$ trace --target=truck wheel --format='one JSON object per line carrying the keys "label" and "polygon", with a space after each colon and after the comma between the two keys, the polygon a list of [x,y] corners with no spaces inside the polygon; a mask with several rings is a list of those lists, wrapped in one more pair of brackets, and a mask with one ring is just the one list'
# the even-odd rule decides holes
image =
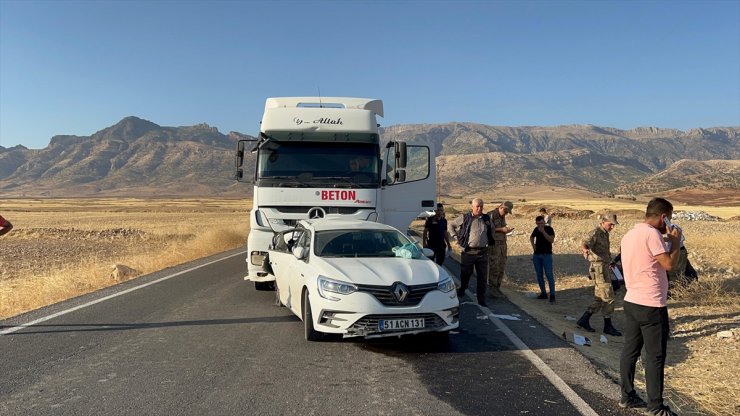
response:
{"label": "truck wheel", "polygon": [[310,303],[308,291],[305,289],[303,297],[303,312],[304,334],[306,341],[319,341],[323,339],[322,334],[314,329],[313,317]]}
{"label": "truck wheel", "polygon": [[259,291],[271,291],[275,290],[275,284],[272,280],[267,282],[254,282],[255,284],[255,289]]}

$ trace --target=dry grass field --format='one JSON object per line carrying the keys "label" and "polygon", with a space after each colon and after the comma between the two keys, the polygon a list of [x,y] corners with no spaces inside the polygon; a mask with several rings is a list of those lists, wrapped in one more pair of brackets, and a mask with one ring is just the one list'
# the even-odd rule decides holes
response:
{"label": "dry grass field", "polygon": [[111,275],[113,265],[124,265],[145,274],[246,244],[250,202],[242,199],[225,200],[185,199],[168,200],[148,199],[19,199],[2,201],[0,213],[15,225],[13,231],[0,238],[3,266],[0,270],[0,319],[18,314],[118,283]]}
{"label": "dry grass field", "polygon": [[[0,238],[3,262],[0,271],[0,319],[11,316],[117,283],[110,275],[113,264],[126,265],[144,274],[246,244],[250,201],[235,199],[70,199],[22,200],[4,200],[0,205],[0,213],[14,224],[14,231]],[[718,222],[677,222],[684,228],[690,260],[700,273],[700,281],[677,293],[669,302],[672,329],[666,373],[667,391],[671,405],[689,415],[690,408],[704,414],[729,415],[740,414],[740,382],[734,373],[740,364],[740,298],[740,221],[734,220]],[[536,201],[503,196],[515,202],[514,214],[508,221],[517,231],[509,239],[509,258],[505,291],[508,297],[557,334],[577,331],[573,322],[565,317],[579,317],[593,297],[592,285],[587,278],[587,265],[579,253],[578,242],[596,223],[594,213],[610,207],[618,212],[621,224],[612,234],[612,251],[616,253],[621,236],[640,220],[646,202],[597,198],[585,193],[553,196],[543,190]],[[528,293],[538,290],[530,258],[529,234],[534,227],[534,217],[539,206],[547,206],[553,215],[556,234],[555,278],[558,293],[555,305],[529,298]],[[616,378],[622,342],[621,338],[609,337],[609,344],[601,344],[596,333],[592,347],[574,346]],[[704,211],[727,220],[740,215],[740,205],[715,207],[675,205],[677,210]],[[469,204],[461,199],[449,202],[449,215],[468,209]],[[622,328],[622,292],[618,297],[615,327]],[[717,333],[734,330],[735,338],[719,339]],[[494,208],[492,195],[483,195],[488,210]],[[601,330],[601,316],[592,317],[592,325]],[[509,195],[516,195],[520,190],[509,190]]]}
{"label": "dry grass field", "polygon": [[[740,364],[740,232],[740,204],[733,207],[688,206],[675,204],[676,210],[703,211],[727,220],[719,222],[709,221],[676,221],[684,230],[690,260],[699,273],[700,280],[688,287],[674,292],[669,302],[672,335],[669,342],[666,372],[666,388],[669,404],[681,414],[740,415],[740,381],[735,374]],[[573,318],[579,318],[593,298],[593,285],[588,278],[587,263],[581,256],[578,246],[582,237],[597,225],[596,214],[608,208],[618,212],[620,224],[611,234],[612,252],[616,256],[621,238],[635,224],[642,221],[645,203],[608,199],[559,200],[555,199],[523,202],[515,202],[514,216],[509,216],[507,222],[517,230],[508,239],[509,256],[505,291],[509,298],[557,334],[573,332],[589,336],[593,343],[590,347],[573,345],[618,381],[619,355],[623,345],[623,338],[609,336],[607,344],[602,344],[598,339],[604,322],[599,314],[592,316],[591,323],[598,333],[589,334],[577,329]],[[531,260],[530,234],[534,227],[534,219],[542,205],[549,208],[556,233],[554,264],[557,298],[555,305],[529,297],[534,293],[539,293]],[[616,328],[623,328],[622,304],[624,288],[617,293],[617,310],[613,319]],[[484,198],[487,211],[497,206],[496,200]],[[455,203],[452,208],[457,211],[468,209],[468,203]],[[719,338],[718,333],[729,330],[734,336],[730,338]]]}

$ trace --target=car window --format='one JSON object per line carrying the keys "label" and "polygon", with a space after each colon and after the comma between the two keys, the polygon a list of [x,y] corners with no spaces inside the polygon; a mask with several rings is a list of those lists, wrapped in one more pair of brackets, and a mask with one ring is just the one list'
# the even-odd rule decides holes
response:
{"label": "car window", "polygon": [[328,230],[324,231],[316,232],[316,243],[314,253],[321,257],[394,257],[393,248],[402,246],[410,241],[401,233],[394,230]]}
{"label": "car window", "polygon": [[302,234],[298,240],[297,245],[297,246],[304,247],[310,247],[310,240],[311,242],[310,236],[310,232],[306,230],[305,230]]}

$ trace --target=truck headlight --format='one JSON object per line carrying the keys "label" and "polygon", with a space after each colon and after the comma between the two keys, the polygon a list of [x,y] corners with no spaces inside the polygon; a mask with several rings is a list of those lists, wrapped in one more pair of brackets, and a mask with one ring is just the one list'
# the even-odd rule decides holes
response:
{"label": "truck headlight", "polygon": [[454,281],[450,278],[449,277],[444,280],[438,284],[438,289],[443,292],[446,293],[455,290],[456,288]]}
{"label": "truck headlight", "polygon": [[252,251],[250,254],[250,260],[252,264],[256,266],[260,266],[260,267],[264,265],[264,262],[267,255],[267,252],[257,251]]}
{"label": "truck headlight", "polygon": [[327,299],[336,301],[341,299],[333,296],[329,293],[335,293],[343,295],[348,295],[357,291],[357,287],[353,284],[328,278],[324,276],[319,276],[318,281],[318,291],[321,297]]}

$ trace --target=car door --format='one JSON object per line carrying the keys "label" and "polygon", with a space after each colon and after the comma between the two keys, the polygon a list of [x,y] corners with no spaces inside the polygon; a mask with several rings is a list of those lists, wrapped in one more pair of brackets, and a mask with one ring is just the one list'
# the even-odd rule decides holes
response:
{"label": "car door", "polygon": [[311,260],[312,255],[311,248],[311,233],[307,230],[303,230],[295,245],[292,249],[293,259],[286,279],[289,289],[291,303],[289,307],[297,316],[302,316],[302,292],[305,285],[307,277],[314,275]]}
{"label": "car door", "polygon": [[293,252],[297,243],[306,230],[302,228],[296,228],[276,233],[273,237],[273,241],[268,252],[269,263],[276,278],[276,285],[280,302],[287,307],[293,309],[292,303],[300,304],[300,292],[294,297],[291,288],[290,282],[295,279],[296,267],[296,263],[298,260]]}

